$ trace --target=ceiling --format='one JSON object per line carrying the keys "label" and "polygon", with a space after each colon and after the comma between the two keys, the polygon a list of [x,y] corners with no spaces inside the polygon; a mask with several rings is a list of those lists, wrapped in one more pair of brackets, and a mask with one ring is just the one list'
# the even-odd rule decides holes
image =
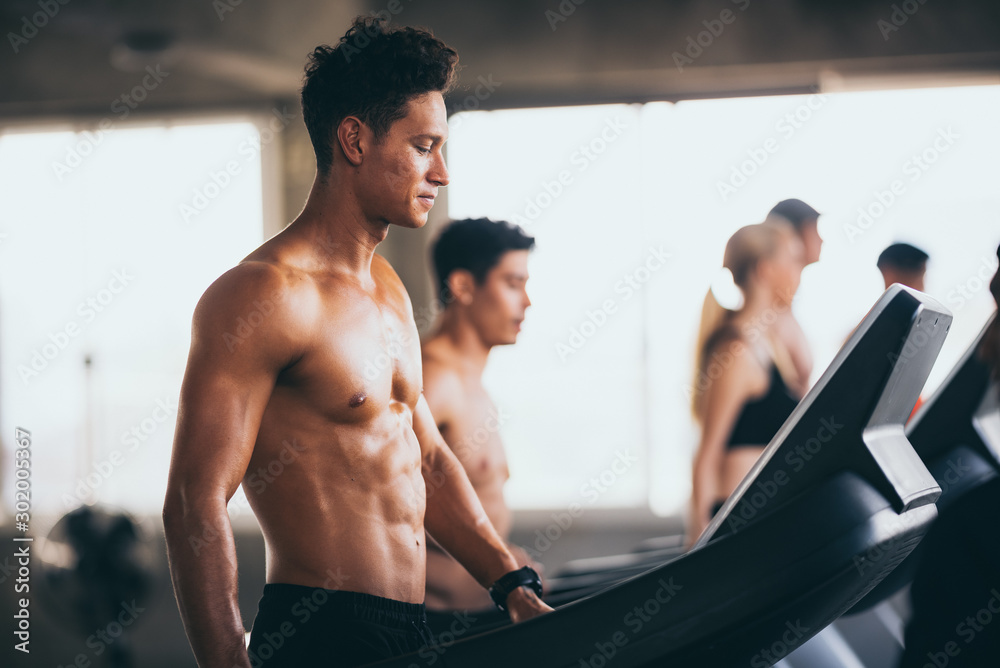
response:
{"label": "ceiling", "polygon": [[[713,96],[885,85],[886,75],[902,82],[1000,80],[1000,4],[992,0],[870,0],[695,0],[615,2],[611,0],[508,0],[502,3],[447,0],[75,0],[1,0],[0,20],[7,42],[0,51],[0,115],[9,119],[104,114],[126,102],[137,113],[241,107],[296,97],[306,53],[316,44],[336,41],[356,14],[382,11],[396,23],[427,26],[460,52],[463,87],[450,97],[451,109],[509,107]],[[138,102],[129,94],[146,81]]]}

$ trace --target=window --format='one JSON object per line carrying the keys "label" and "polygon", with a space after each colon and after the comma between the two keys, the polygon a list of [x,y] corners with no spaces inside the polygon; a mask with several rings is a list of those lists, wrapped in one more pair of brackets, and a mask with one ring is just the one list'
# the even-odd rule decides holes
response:
{"label": "window", "polygon": [[[233,118],[198,122],[122,126],[112,132],[51,128],[9,129],[0,136],[0,181],[4,187],[0,275],[0,351],[3,442],[9,451],[16,426],[33,432],[33,512],[59,515],[84,502],[100,501],[141,513],[160,513],[176,417],[176,404],[190,340],[191,315],[198,298],[213,280],[260,243],[263,229],[261,135],[253,119]],[[3,468],[6,503],[11,502],[12,469]]]}
{"label": "window", "polygon": [[955,314],[954,325],[924,394],[936,387],[994,309],[987,285],[996,268],[995,250],[1000,238],[1000,192],[991,185],[1000,132],[990,112],[1000,103],[1000,86],[985,86],[603,106],[460,113],[451,118],[449,216],[488,216],[519,223],[538,239],[529,265],[532,305],[517,345],[493,352],[484,380],[507,419],[502,428],[512,470],[507,499],[516,508],[566,508],[571,504],[650,508],[662,515],[680,513],[690,494],[690,460],[699,437],[689,416],[688,397],[695,334],[705,293],[719,273],[725,241],[740,226],[761,221],[776,201],[797,196],[822,211],[823,259],[805,271],[794,309],[814,349],[816,379],[884,288],[874,260],[892,241],[912,242],[930,253],[926,290]]}

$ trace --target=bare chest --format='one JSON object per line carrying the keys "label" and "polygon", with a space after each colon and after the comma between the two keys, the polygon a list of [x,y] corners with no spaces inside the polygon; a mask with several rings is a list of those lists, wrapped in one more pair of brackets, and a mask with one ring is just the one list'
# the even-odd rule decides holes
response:
{"label": "bare chest", "polygon": [[462,408],[450,423],[444,435],[450,446],[463,464],[471,479],[479,476],[507,478],[508,474],[506,457],[500,434],[501,428],[509,416],[497,408],[483,388],[468,388]]}
{"label": "bare chest", "polygon": [[397,304],[388,300],[377,300],[363,293],[346,295],[340,293],[324,296],[321,322],[307,340],[306,350],[301,359],[278,378],[280,383],[295,391],[318,412],[335,422],[365,422],[393,407],[400,411],[414,408],[421,392],[421,365],[419,340],[414,321],[405,304]]}

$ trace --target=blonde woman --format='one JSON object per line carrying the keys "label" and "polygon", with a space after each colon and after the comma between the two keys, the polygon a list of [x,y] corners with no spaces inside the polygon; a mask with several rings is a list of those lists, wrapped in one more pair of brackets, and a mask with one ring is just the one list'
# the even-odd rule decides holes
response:
{"label": "blonde woman", "polygon": [[742,227],[727,242],[723,264],[742,294],[743,304],[736,310],[721,307],[711,290],[705,298],[699,331],[691,410],[702,432],[693,465],[693,486],[686,543],[693,544],[718,509],[752,467],[771,438],[802,397],[791,388],[802,388],[808,380],[797,377],[792,351],[783,344],[776,323],[789,314],[804,263],[803,241],[790,224],[774,221]]}

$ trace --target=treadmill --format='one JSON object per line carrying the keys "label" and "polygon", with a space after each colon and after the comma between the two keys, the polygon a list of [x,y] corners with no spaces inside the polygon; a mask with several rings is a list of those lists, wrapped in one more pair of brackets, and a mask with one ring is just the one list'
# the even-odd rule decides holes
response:
{"label": "treadmill", "polygon": [[408,655],[372,664],[379,666],[538,666],[547,668],[614,665],[619,666],[768,666],[774,664],[856,604],[911,552],[934,520],[940,488],[906,438],[904,426],[938,354],[952,319],[946,308],[924,294],[894,284],[875,304],[821,377],[770,442],[760,459],[688,553],[529,621],[476,634],[473,630]]}

